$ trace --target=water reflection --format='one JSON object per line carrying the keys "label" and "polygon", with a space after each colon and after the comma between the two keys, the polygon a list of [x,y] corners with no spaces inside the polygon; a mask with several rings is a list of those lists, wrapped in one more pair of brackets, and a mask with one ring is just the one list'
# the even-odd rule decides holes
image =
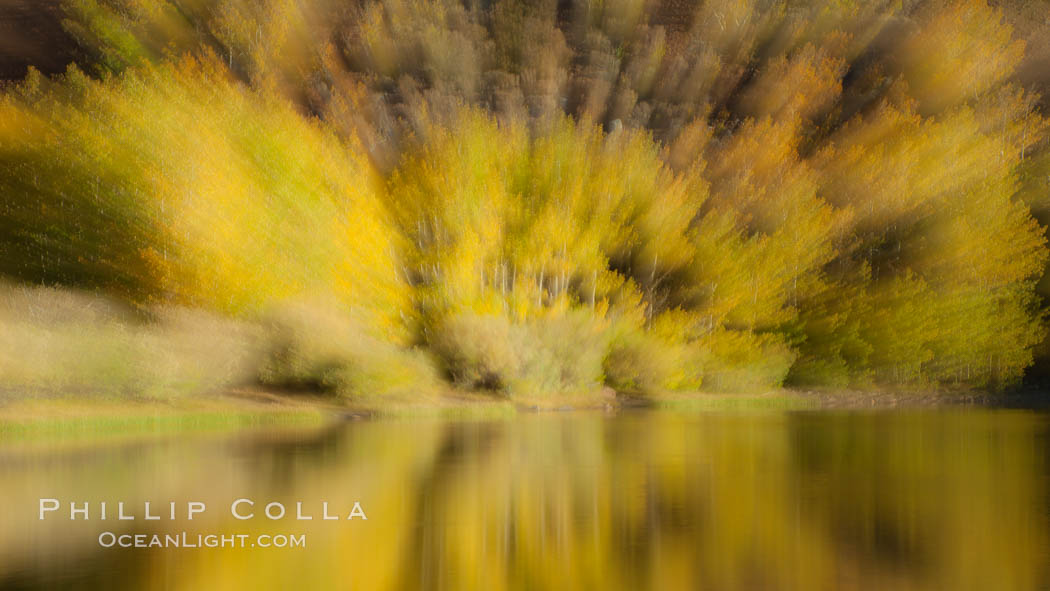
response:
{"label": "water reflection", "polygon": [[[361,422],[320,430],[184,439],[77,450],[0,447],[0,588],[127,589],[317,588],[378,589],[1038,589],[1050,587],[1048,415],[1018,411],[958,411],[952,412],[671,414],[653,413],[536,415],[509,420],[448,422],[434,419]],[[97,501],[206,501],[209,511],[200,519],[146,522],[36,520],[39,497]],[[99,532],[168,533],[179,531],[306,534],[307,549],[103,549],[96,542]],[[225,509],[237,497],[304,505],[318,517],[311,521],[233,520]],[[368,513],[368,521],[326,522],[318,519],[321,500],[343,509],[358,500]]]}

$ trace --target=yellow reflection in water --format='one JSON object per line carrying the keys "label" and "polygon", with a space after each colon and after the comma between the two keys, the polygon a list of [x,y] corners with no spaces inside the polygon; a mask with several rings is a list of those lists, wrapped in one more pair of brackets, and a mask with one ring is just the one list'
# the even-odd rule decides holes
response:
{"label": "yellow reflection in water", "polygon": [[[655,413],[538,415],[492,422],[417,420],[361,422],[319,432],[254,435],[47,452],[10,449],[0,451],[4,477],[0,534],[0,587],[35,589],[72,581],[81,588],[171,589],[310,588],[341,589],[487,589],[1040,589],[1049,584],[1047,416],[1034,413],[969,411],[964,412],[671,414]],[[36,520],[36,501],[41,496],[80,500],[205,500],[210,508],[200,519],[152,522]],[[306,534],[306,549],[103,549],[95,541],[99,532],[182,532]],[[300,500],[314,520],[233,520],[227,510],[231,499],[252,497],[258,514],[266,502],[279,501],[291,509]],[[355,500],[367,511],[368,521],[322,521],[322,500],[344,515]]]}

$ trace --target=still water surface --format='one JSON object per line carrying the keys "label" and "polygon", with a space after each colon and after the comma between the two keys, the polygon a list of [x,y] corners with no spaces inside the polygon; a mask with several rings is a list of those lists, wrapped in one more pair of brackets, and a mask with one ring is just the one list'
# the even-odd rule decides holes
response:
{"label": "still water surface", "polygon": [[[1050,414],[1022,411],[927,411],[678,413],[648,412],[546,414],[496,420],[403,419],[356,422],[323,429],[184,436],[146,442],[82,446],[0,445],[0,589],[589,589],[910,589],[1050,589]],[[307,548],[102,548],[98,534],[182,534],[194,540],[205,534],[304,535]],[[322,501],[343,517],[357,501],[369,519],[322,521]],[[235,520],[228,505],[240,497],[255,501],[255,519]],[[91,502],[89,520],[68,520],[68,501]],[[261,511],[271,501],[289,508],[284,520],[268,521]],[[60,498],[63,508],[38,519],[39,498]],[[183,515],[188,501],[205,502],[207,510],[190,521]],[[143,502],[163,507],[161,520],[143,520]],[[113,520],[112,507],[121,500],[136,520]],[[100,501],[109,502],[109,519],[98,519]],[[295,520],[296,501],[313,520]],[[177,503],[176,520],[167,515],[171,500]]]}

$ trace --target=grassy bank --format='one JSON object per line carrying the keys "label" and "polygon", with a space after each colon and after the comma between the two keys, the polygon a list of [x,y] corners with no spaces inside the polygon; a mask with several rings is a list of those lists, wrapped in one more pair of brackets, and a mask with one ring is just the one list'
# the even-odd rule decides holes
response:
{"label": "grassy bank", "polygon": [[805,393],[788,390],[759,393],[726,394],[720,393],[673,394],[626,400],[625,406],[688,412],[693,411],[777,410],[805,410],[821,408],[821,401]]}
{"label": "grassy bank", "polygon": [[11,401],[0,406],[0,442],[35,440],[87,440],[102,437],[139,437],[190,432],[213,432],[254,427],[290,427],[322,425],[339,417],[333,408],[315,401],[273,396],[253,399],[242,395],[225,395],[212,398],[192,397],[175,400],[85,400],[77,398],[32,398]]}
{"label": "grassy bank", "polygon": [[800,389],[785,388],[759,392],[730,393],[701,391],[640,395],[617,393],[607,389],[585,395],[580,394],[513,401],[475,393],[452,390],[424,401],[414,400],[397,401],[378,399],[370,403],[349,402],[346,411],[359,416],[416,416],[456,418],[482,418],[512,416],[522,413],[586,410],[655,410],[681,412],[762,411],[840,411],[972,407],[1041,409],[1050,407],[1050,397],[1044,389],[1021,389],[998,393],[960,388],[882,390],[876,389]]}
{"label": "grassy bank", "polygon": [[507,419],[524,414],[586,410],[610,412],[652,410],[686,413],[722,412],[843,411],[975,407],[1040,409],[1050,407],[1050,398],[1043,391],[1022,391],[993,395],[975,391],[776,390],[760,393],[679,393],[641,397],[617,395],[608,390],[591,394],[517,401],[453,389],[423,398],[352,400],[310,394],[239,388],[213,397],[193,396],[169,400],[108,398],[88,400],[77,397],[40,397],[9,400],[0,405],[0,444],[41,443],[81,443],[192,434],[221,433],[254,428],[311,428],[342,421],[375,418],[417,418],[459,420]]}

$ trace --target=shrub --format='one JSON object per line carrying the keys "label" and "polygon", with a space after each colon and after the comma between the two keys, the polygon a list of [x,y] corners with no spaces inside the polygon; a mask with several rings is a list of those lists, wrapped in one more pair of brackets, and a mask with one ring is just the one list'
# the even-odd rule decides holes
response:
{"label": "shrub", "polygon": [[482,389],[507,393],[510,385],[520,374],[522,370],[520,331],[503,316],[491,315],[460,314],[448,318],[437,327],[430,339],[430,346],[443,363],[450,377],[456,385],[471,389]]}
{"label": "shrub", "polygon": [[258,357],[254,344],[259,336],[253,326],[200,311],[169,307],[133,310],[101,296],[66,289],[0,286],[0,371],[4,389],[17,396],[78,394],[102,397],[162,397],[206,393],[249,380]]}
{"label": "shrub", "polygon": [[611,346],[603,365],[607,384],[620,392],[638,395],[656,394],[674,391],[698,391],[703,383],[703,360],[697,347],[668,341],[651,334],[638,331],[632,331],[617,338]]}
{"label": "shrub", "polygon": [[492,391],[514,398],[542,398],[557,394],[573,394],[596,391],[602,385],[602,363],[607,345],[607,335],[603,323],[581,310],[547,315],[515,325],[501,315],[457,314],[444,321],[432,337],[431,347],[442,360],[453,381],[461,387]]}
{"label": "shrub", "polygon": [[775,335],[751,333],[743,331],[723,330],[711,334],[702,341],[705,358],[704,369],[704,389],[714,392],[730,392],[735,393],[767,390],[781,386],[795,358],[795,353]]}
{"label": "shrub", "polygon": [[378,397],[424,395],[435,392],[440,386],[434,364],[424,352],[406,349],[370,336],[344,311],[332,304],[299,303],[281,306],[269,314],[267,320],[267,351],[257,376],[263,384],[284,388],[317,390],[355,399]]}
{"label": "shrub", "polygon": [[521,341],[521,373],[510,383],[510,390],[513,396],[542,398],[554,395],[571,395],[592,393],[601,388],[603,380],[603,362],[608,346],[607,322],[593,316],[589,310],[580,309],[543,316],[518,328],[524,333]]}

